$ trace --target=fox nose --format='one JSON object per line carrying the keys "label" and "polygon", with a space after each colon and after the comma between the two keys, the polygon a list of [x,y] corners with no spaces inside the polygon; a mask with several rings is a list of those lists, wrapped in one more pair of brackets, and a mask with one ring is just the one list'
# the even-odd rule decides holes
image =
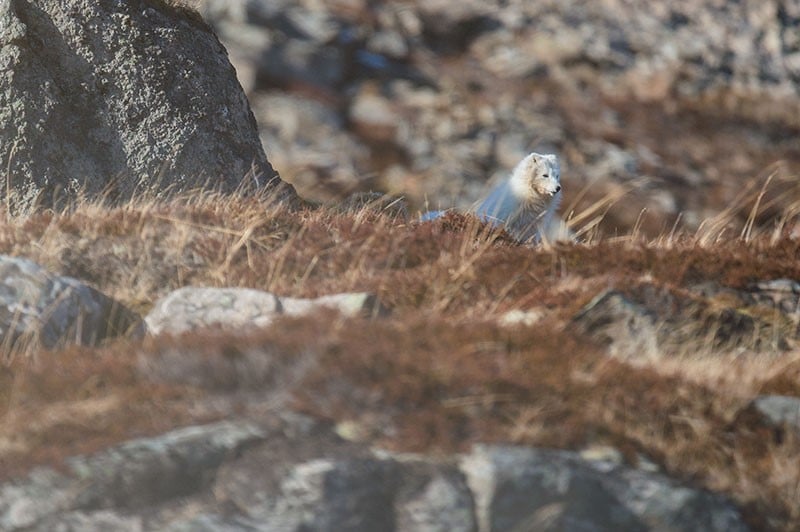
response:
{"label": "fox nose", "polygon": [[560,192],[561,188],[560,184],[559,186],[558,184],[555,189],[556,194],[557,193]]}

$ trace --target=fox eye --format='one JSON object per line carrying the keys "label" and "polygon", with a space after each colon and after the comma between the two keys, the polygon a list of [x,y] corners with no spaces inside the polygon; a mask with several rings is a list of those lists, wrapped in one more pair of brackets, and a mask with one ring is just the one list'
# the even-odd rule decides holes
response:
{"label": "fox eye", "polygon": [[549,178],[549,174],[544,174],[543,177],[545,178]]}

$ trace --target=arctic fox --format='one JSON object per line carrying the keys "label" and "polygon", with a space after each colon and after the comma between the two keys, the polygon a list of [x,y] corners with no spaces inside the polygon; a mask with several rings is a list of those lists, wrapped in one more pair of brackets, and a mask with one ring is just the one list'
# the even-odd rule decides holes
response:
{"label": "arctic fox", "polygon": [[539,243],[543,235],[547,238],[550,234],[553,219],[561,198],[560,169],[558,158],[552,154],[529,153],[514,169],[509,177],[495,187],[486,199],[473,208],[473,212],[480,218],[497,226],[502,226],[519,241],[526,243]]}

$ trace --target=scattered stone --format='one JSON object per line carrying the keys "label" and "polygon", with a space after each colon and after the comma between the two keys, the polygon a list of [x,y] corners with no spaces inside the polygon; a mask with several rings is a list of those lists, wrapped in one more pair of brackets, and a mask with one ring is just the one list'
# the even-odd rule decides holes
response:
{"label": "scattered stone", "polygon": [[311,299],[279,297],[267,292],[244,288],[223,288],[185,287],[174,291],[158,301],[145,319],[150,333],[155,334],[167,333],[176,335],[200,329],[215,328],[230,330],[245,328],[261,328],[270,325],[275,318],[281,315],[296,316],[307,314],[321,308],[331,308],[346,316],[353,316],[363,313],[383,313],[375,297],[366,293],[346,293],[329,295]]}
{"label": "scattered stone", "polygon": [[606,462],[621,465],[624,463],[624,456],[617,448],[606,445],[593,445],[583,449],[579,453],[580,458],[589,461],[593,461]]}
{"label": "scattered stone", "polygon": [[507,312],[500,317],[499,322],[502,325],[507,327],[522,326],[530,327],[543,319],[545,315],[544,311],[540,309],[522,310],[517,309]]}
{"label": "scattered stone", "polygon": [[370,85],[364,84],[353,100],[349,113],[349,119],[354,128],[365,138],[370,142],[381,142],[390,143],[394,141],[399,119],[390,101],[379,93],[377,89]]}
{"label": "scattered stone", "polygon": [[655,358],[659,355],[657,333],[657,315],[646,308],[630,300],[620,292],[615,290],[606,290],[590,301],[573,319],[580,331],[607,347],[611,356],[629,360],[646,360]]}
{"label": "scattered stone", "polygon": [[774,427],[790,427],[800,432],[800,398],[794,397],[774,395],[758,396],[748,407],[758,413],[762,421],[769,426]]}
{"label": "scattered stone", "polygon": [[386,312],[379,305],[375,296],[367,293],[345,293],[322,296],[313,299],[295,298],[284,297],[280,299],[282,313],[291,316],[298,316],[308,314],[320,308],[327,308],[336,310],[345,316],[354,316],[365,313],[376,314]]}
{"label": "scattered stone", "polygon": [[336,434],[336,435],[344,440],[352,442],[364,442],[368,441],[371,434],[370,427],[364,423],[354,420],[346,420],[336,424],[333,430]]}
{"label": "scattered stone", "polygon": [[777,280],[763,281],[755,283],[751,290],[754,297],[761,302],[772,306],[785,314],[791,315],[797,319],[800,319],[800,282],[790,279],[775,279]]}
{"label": "scattered stone", "polygon": [[37,345],[49,348],[62,347],[69,344],[96,345],[105,339],[127,334],[140,337],[144,332],[144,323],[139,316],[121,304],[76,279],[53,275],[30,260],[0,255],[0,331],[3,341],[3,349],[11,351]]}
{"label": "scattered stone", "polygon": [[368,40],[367,46],[369,50],[375,53],[385,55],[400,60],[406,59],[409,54],[409,47],[406,41],[400,32],[391,30],[379,31]]}
{"label": "scattered stone", "polygon": [[34,2],[7,1],[0,4],[0,31],[3,35],[0,57],[0,164],[6,170],[17,210],[41,201],[47,203],[89,195],[121,199],[147,190],[162,193],[194,188],[210,188],[231,191],[241,186],[256,188],[272,186],[285,198],[294,197],[290,186],[282,183],[268,161],[259,140],[256,123],[224,48],[198,14],[167,2],[152,0],[117,1],[111,0],[67,4],[57,0]]}
{"label": "scattered stone", "polygon": [[490,446],[476,446],[472,453],[463,458],[461,466],[475,498],[479,532],[510,530],[621,530],[744,531],[748,529],[737,509],[725,498],[708,492],[683,486],[664,476],[621,466],[612,462],[587,460],[572,452],[516,447]]}

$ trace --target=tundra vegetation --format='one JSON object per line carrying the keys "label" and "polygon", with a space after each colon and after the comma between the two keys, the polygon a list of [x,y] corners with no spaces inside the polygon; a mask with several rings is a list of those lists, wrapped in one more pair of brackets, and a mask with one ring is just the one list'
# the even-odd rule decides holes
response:
{"label": "tundra vegetation", "polygon": [[[255,9],[256,2],[141,0],[181,26],[171,36],[179,40],[207,24],[186,8],[196,7],[221,38],[205,35],[212,50],[229,49],[262,126],[260,143],[248,112],[252,140],[267,147],[276,169],[306,197],[332,201],[329,206],[290,205],[266,194],[221,194],[181,189],[171,199],[143,193],[96,199],[104,185],[69,196],[56,208],[22,202],[12,172],[27,145],[29,160],[39,164],[47,152],[20,142],[2,164],[6,197],[0,201],[0,253],[30,259],[49,271],[79,279],[144,316],[169,292],[184,286],[247,287],[304,299],[347,291],[375,294],[386,312],[352,318],[321,309],[311,315],[276,318],[268,328],[246,332],[206,330],[189,335],[110,339],[98,346],[45,350],[24,342],[4,341],[0,358],[0,481],[24,477],[40,465],[69,469],[66,459],[179,427],[239,419],[270,423],[274,413],[310,418],[342,438],[376,448],[446,457],[480,442],[603,452],[631,465],[730,496],[755,530],[800,530],[800,431],[796,411],[775,423],[755,399],[800,401],[800,260],[800,204],[797,95],[800,11],[778,0],[738,5],[688,0],[656,10],[648,2],[462,2],[301,2],[290,9]],[[455,212],[421,224],[415,211],[470,205],[485,186],[531,150],[553,149],[564,161],[563,214],[577,241],[528,247],[471,215]],[[54,53],[40,42],[62,43],[48,17],[35,17],[13,29],[31,34],[29,52]],[[36,493],[8,511],[26,530],[37,525],[26,511],[51,500]],[[372,189],[403,193],[410,205],[369,196],[343,203],[349,193]],[[119,46],[141,41],[125,36],[141,26],[109,24]],[[221,72],[234,73],[224,56],[200,51],[198,63],[223,58]],[[147,94],[134,79],[120,101]],[[202,121],[217,91],[202,88]],[[202,154],[215,156],[232,150],[202,142]],[[222,170],[233,186],[242,176],[227,161]],[[37,78],[20,95],[38,96],[43,85]],[[31,2],[6,2],[15,12],[40,7]],[[67,126],[64,137],[96,142]],[[154,32],[166,52],[177,48],[160,32]],[[188,155],[185,160],[207,171],[210,164]],[[144,101],[152,117],[189,115],[155,111]],[[150,497],[156,479],[141,474]],[[230,83],[236,101],[244,102],[238,83]],[[109,68],[120,75],[142,70]]]}
{"label": "tundra vegetation", "polygon": [[[56,352],[18,346],[5,352],[0,373],[0,475],[10,479],[37,464],[60,465],[65,457],[88,452],[131,438],[262,408],[290,408],[338,426],[346,422],[364,441],[390,450],[442,453],[468,449],[473,442],[504,442],[569,449],[606,445],[620,449],[626,462],[652,461],[674,478],[732,496],[753,526],[789,530],[800,526],[798,499],[800,437],[789,429],[770,427],[743,413],[756,396],[772,394],[800,396],[800,353],[796,341],[797,325],[769,314],[761,320],[784,342],[710,344],[707,327],[726,327],[725,318],[702,321],[690,349],[677,345],[662,347],[658,357],[619,360],[577,327],[574,318],[597,294],[610,287],[626,294],[646,282],[668,293],[687,293],[688,288],[710,282],[733,289],[746,289],[759,280],[800,279],[797,209],[763,220],[758,190],[734,210],[690,233],[674,229],[654,237],[636,233],[605,235],[598,232],[589,208],[569,217],[581,242],[525,246],[468,214],[453,213],[423,224],[382,201],[349,209],[322,207],[290,208],[263,197],[196,192],[167,200],[137,198],[119,206],[83,200],[59,211],[3,212],[0,227],[0,253],[28,257],[54,272],[79,278],[144,315],[158,298],[182,286],[250,287],[305,298],[344,291],[372,291],[389,311],[389,317],[344,317],[328,312],[279,320],[267,329],[243,335],[211,331],[178,338],[115,339],[97,348],[73,347]],[[533,323],[510,325],[501,319],[516,310],[536,310]],[[264,392],[276,400],[264,404]]]}

